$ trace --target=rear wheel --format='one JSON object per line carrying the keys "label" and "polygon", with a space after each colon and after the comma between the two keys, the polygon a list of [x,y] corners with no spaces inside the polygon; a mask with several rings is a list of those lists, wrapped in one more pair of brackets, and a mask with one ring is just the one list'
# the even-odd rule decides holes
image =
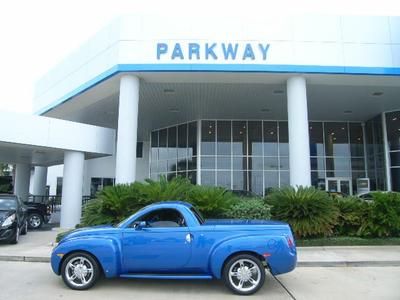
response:
{"label": "rear wheel", "polygon": [[240,254],[230,259],[225,265],[223,271],[223,279],[226,286],[236,294],[243,295],[248,295],[252,294],[256,292],[263,286],[265,279],[265,271],[264,267],[261,262],[258,258],[252,255],[246,254]]}
{"label": "rear wheel", "polygon": [[29,215],[28,220],[28,224],[29,228],[33,229],[37,229],[41,227],[43,223],[43,219],[41,215],[37,213],[33,213]]}
{"label": "rear wheel", "polygon": [[91,255],[84,252],[77,252],[68,256],[63,262],[61,268],[61,273],[63,280],[66,285],[72,289],[79,290],[85,290],[91,288],[95,283],[98,279],[100,275],[100,268],[97,262]]}

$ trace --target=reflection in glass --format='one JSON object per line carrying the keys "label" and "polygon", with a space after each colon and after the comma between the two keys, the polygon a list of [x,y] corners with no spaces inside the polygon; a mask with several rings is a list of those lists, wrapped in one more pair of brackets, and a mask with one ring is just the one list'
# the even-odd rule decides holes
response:
{"label": "reflection in glass", "polygon": [[345,156],[350,157],[350,151],[348,133],[347,123],[341,122],[326,122],[324,126],[325,128],[325,148],[326,156]]}
{"label": "reflection in glass", "polygon": [[159,131],[159,159],[162,160],[166,159],[168,158],[167,143],[167,129],[163,129]]}
{"label": "reflection in glass", "polygon": [[217,155],[231,155],[231,122],[229,121],[217,121]]}
{"label": "reflection in glass", "polygon": [[188,144],[189,156],[196,156],[197,154],[197,122],[192,122],[188,124]]}
{"label": "reflection in glass", "polygon": [[249,190],[254,193],[259,195],[263,195],[263,171],[249,171]]}
{"label": "reflection in glass", "polygon": [[232,189],[235,190],[247,190],[247,171],[233,171],[233,178]]}
{"label": "reflection in glass", "polygon": [[364,145],[363,132],[362,127],[360,123],[349,123],[350,139],[350,144],[351,156],[356,156],[363,157],[364,155]]}
{"label": "reflection in glass", "polygon": [[248,124],[248,141],[249,155],[258,156],[262,156],[263,154],[262,133],[262,122],[260,121],[249,121]]}
{"label": "reflection in glass", "polygon": [[203,185],[214,186],[215,184],[215,171],[206,171],[202,170],[201,173],[201,184]]}
{"label": "reflection in glass", "polygon": [[232,162],[233,160],[233,169],[236,170],[247,170],[247,158],[245,157],[233,157]]}
{"label": "reflection in glass", "polygon": [[246,121],[233,121],[232,124],[232,133],[233,145],[232,147],[233,155],[247,155],[247,130]]}
{"label": "reflection in glass", "polygon": [[265,194],[267,194],[274,188],[278,187],[279,185],[279,175],[278,171],[265,171],[264,174],[264,184]]}
{"label": "reflection in glass", "polygon": [[217,169],[223,169],[228,170],[232,169],[231,166],[231,156],[218,156],[217,159]]}
{"label": "reflection in glass", "polygon": [[323,127],[322,122],[310,122],[309,125],[309,129],[310,149],[310,156],[324,156],[324,148],[323,131]]}
{"label": "reflection in glass", "polygon": [[264,137],[263,135],[264,141],[264,156],[278,156],[278,139],[277,122],[265,121],[263,122],[264,132]]}
{"label": "reflection in glass", "polygon": [[288,123],[286,122],[279,122],[279,154],[282,156],[289,156],[289,147],[288,128]]}
{"label": "reflection in glass", "polygon": [[216,136],[215,129],[215,121],[202,121],[202,136],[201,141],[202,139],[201,148],[201,155],[215,155],[215,140]]}
{"label": "reflection in glass", "polygon": [[217,186],[224,187],[230,189],[231,187],[231,172],[229,171],[217,171]]}

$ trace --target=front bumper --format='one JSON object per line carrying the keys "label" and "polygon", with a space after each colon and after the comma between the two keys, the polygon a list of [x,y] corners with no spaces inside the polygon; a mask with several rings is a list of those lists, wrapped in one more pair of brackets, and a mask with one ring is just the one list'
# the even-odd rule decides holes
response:
{"label": "front bumper", "polygon": [[0,227],[0,241],[3,242],[8,242],[12,240],[15,236],[17,232],[16,229],[17,228],[16,224],[14,224],[6,228],[4,228]]}

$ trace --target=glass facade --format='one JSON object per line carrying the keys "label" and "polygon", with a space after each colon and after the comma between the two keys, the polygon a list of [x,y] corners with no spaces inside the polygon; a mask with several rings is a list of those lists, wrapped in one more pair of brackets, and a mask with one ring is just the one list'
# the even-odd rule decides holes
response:
{"label": "glass facade", "polygon": [[[162,174],[170,178],[177,176],[188,177],[195,184],[197,171],[202,185],[219,186],[234,190],[245,190],[262,195],[267,193],[272,188],[289,185],[289,150],[288,121],[247,120],[203,120],[199,123],[201,135],[197,146],[197,122],[187,123],[153,131],[151,135],[151,157],[150,170],[151,178],[156,179]],[[312,185],[321,189],[326,189],[327,178],[339,178],[347,180],[349,186],[347,192],[356,192],[356,178],[366,178],[365,140],[363,127],[360,122],[309,122],[310,150],[310,158]],[[198,157],[199,166],[195,165]]]}
{"label": "glass facade", "polygon": [[275,187],[289,184],[288,147],[288,133],[287,122],[271,121],[248,121],[226,120],[203,120],[201,123],[201,153],[200,157],[201,165],[201,184],[206,185],[220,186],[234,190],[248,190],[258,194],[263,194],[265,190]]}
{"label": "glass facade", "polygon": [[169,180],[177,176],[187,177],[192,183],[196,184],[196,178],[197,140],[197,122],[191,122],[162,129],[156,130],[151,133],[150,174],[150,178],[155,180],[162,176],[166,176]]}
{"label": "glass facade", "polygon": [[383,142],[384,140],[382,126],[382,119],[381,115],[379,115],[365,123],[366,139],[367,163],[368,178],[370,179],[370,190],[386,190],[385,159],[385,151]]}
{"label": "glass facade", "polygon": [[392,190],[400,192],[400,111],[395,112],[386,113],[386,122],[387,136],[389,156],[390,163],[389,163],[391,178]]}

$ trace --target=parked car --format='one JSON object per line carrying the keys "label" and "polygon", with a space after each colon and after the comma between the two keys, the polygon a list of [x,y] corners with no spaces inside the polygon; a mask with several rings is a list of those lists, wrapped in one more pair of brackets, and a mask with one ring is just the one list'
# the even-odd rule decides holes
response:
{"label": "parked car", "polygon": [[189,203],[168,201],[149,205],[115,226],[108,225],[74,230],[65,236],[53,250],[51,257],[51,265],[54,273],[61,276],[66,285],[72,289],[83,290],[92,287],[101,274],[108,278],[118,277],[129,278],[169,279],[222,279],[228,288],[237,294],[246,295],[252,294],[261,288],[265,280],[265,267],[274,275],[283,274],[291,271],[295,268],[297,260],[295,241],[289,225],[284,222],[260,220],[204,220],[200,213]]}
{"label": "parked car", "polygon": [[13,243],[14,244],[18,243],[20,234],[24,235],[27,234],[28,229],[27,218],[27,207],[23,203],[20,198],[14,195],[6,194],[0,194],[0,241],[5,242]]}
{"label": "parked car", "polygon": [[23,203],[27,206],[28,212],[28,227],[31,229],[39,229],[43,224],[47,224],[49,222],[51,214],[51,208],[49,205],[41,203],[29,202],[25,202]]}

